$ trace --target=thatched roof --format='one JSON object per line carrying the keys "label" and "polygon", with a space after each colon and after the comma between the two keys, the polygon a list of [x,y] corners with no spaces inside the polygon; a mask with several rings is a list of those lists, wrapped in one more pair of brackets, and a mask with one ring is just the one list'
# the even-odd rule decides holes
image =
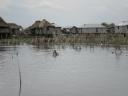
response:
{"label": "thatched roof", "polygon": [[1,18],[3,17],[0,17],[0,27],[7,27],[8,28],[9,27],[7,23]]}
{"label": "thatched roof", "polygon": [[53,27],[55,27],[53,23],[48,22],[48,21],[44,19],[41,21],[36,21],[31,27],[31,29],[38,28]]}
{"label": "thatched roof", "polygon": [[12,29],[18,29],[22,28],[22,27],[14,23],[8,23],[9,27]]}

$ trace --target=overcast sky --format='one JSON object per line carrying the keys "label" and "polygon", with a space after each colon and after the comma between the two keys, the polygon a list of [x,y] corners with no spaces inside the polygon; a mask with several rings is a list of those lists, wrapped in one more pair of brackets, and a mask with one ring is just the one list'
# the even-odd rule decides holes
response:
{"label": "overcast sky", "polygon": [[32,24],[35,20],[39,20],[46,19],[57,24],[58,25],[63,26],[67,26],[78,25],[94,23],[94,24],[104,22],[113,22],[118,23],[122,21],[127,21],[128,19],[128,0],[0,0],[0,16],[4,17],[2,18],[9,22],[14,22],[23,26],[26,27]]}

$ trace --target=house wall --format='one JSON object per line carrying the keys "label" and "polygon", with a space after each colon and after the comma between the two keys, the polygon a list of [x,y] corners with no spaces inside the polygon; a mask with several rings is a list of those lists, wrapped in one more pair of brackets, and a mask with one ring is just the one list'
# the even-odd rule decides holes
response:
{"label": "house wall", "polygon": [[93,33],[107,33],[107,29],[105,27],[101,28],[103,27],[99,28],[101,27],[95,28],[97,27],[93,28],[80,28],[74,27],[72,28],[68,29],[70,28],[66,28],[66,33],[73,34],[80,34]]}
{"label": "house wall", "polygon": [[105,28],[98,28],[97,30],[99,31],[96,33],[107,33],[107,29]]}
{"label": "house wall", "polygon": [[47,28],[36,28],[31,30],[32,34],[35,35],[50,35],[57,34],[61,34],[61,28],[49,27],[45,27]]}
{"label": "house wall", "polygon": [[0,39],[4,38],[8,38],[10,36],[10,32],[9,28],[0,28]]}
{"label": "house wall", "polygon": [[56,27],[55,30],[55,34],[57,35],[61,35],[62,33],[61,27]]}
{"label": "house wall", "polygon": [[70,29],[70,32],[73,34],[77,34],[78,33],[78,29],[75,27],[74,27]]}
{"label": "house wall", "polygon": [[10,32],[9,28],[0,28],[0,33],[9,33]]}
{"label": "house wall", "polygon": [[77,29],[79,34],[83,33],[82,32],[82,28],[79,28]]}
{"label": "house wall", "polygon": [[50,34],[48,35],[52,34],[55,34],[55,30],[56,32],[55,28],[51,27],[50,26],[46,32],[46,34]]}
{"label": "house wall", "polygon": [[55,27],[49,27],[47,31],[47,34],[55,35],[59,35],[62,34],[61,28]]}
{"label": "house wall", "polygon": [[11,34],[16,35],[18,35],[22,32],[18,29],[11,29]]}
{"label": "house wall", "polygon": [[70,29],[71,28],[63,28],[63,33],[66,34],[71,34]]}
{"label": "house wall", "polygon": [[31,29],[31,33],[34,35],[40,35],[47,34],[47,29],[45,28],[33,28],[35,29]]}
{"label": "house wall", "polygon": [[128,25],[124,25],[126,26],[116,26],[115,29],[115,33],[128,33]]}
{"label": "house wall", "polygon": [[82,28],[82,33],[107,33],[106,28]]}

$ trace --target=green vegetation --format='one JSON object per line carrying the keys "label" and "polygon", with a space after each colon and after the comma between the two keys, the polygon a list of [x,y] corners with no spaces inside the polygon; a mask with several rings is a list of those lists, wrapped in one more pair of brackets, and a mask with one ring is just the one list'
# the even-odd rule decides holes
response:
{"label": "green vegetation", "polygon": [[128,43],[128,34],[123,35],[125,34],[87,34],[89,35],[85,34],[87,35],[73,35],[57,36],[52,38],[40,37],[39,36],[37,37],[33,36],[35,37],[29,36],[31,37],[17,37],[13,38],[15,37],[8,39],[0,39],[0,44],[11,45],[15,45],[27,43],[30,44],[38,44],[51,43],[56,44],[65,43],[69,44],[82,43],[87,43],[102,44],[108,44],[123,45],[127,45]]}

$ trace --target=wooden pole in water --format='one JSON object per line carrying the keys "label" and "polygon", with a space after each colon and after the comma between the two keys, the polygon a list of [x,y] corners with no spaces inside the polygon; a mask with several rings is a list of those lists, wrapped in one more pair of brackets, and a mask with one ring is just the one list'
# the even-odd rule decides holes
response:
{"label": "wooden pole in water", "polygon": [[[19,78],[19,86],[20,84],[19,89],[19,96],[21,96],[22,83],[22,81],[21,71],[20,67],[19,58],[18,58],[17,59],[18,68]],[[18,55],[19,55],[17,51],[16,54],[13,55],[16,55],[18,57]],[[14,48],[14,53],[15,51],[15,46]],[[12,58],[13,60],[13,56],[12,54]]]}
{"label": "wooden pole in water", "polygon": [[[20,82],[19,86],[20,84],[19,91],[19,96],[21,96],[21,92],[22,84],[21,71],[20,67],[19,58],[18,59],[18,63],[19,75],[19,84]],[[16,54],[18,58],[19,53],[18,55],[18,52]]]}
{"label": "wooden pole in water", "polygon": [[7,38],[7,33],[6,35],[6,40]]}
{"label": "wooden pole in water", "polygon": [[1,35],[1,40],[2,38],[2,33]]}

